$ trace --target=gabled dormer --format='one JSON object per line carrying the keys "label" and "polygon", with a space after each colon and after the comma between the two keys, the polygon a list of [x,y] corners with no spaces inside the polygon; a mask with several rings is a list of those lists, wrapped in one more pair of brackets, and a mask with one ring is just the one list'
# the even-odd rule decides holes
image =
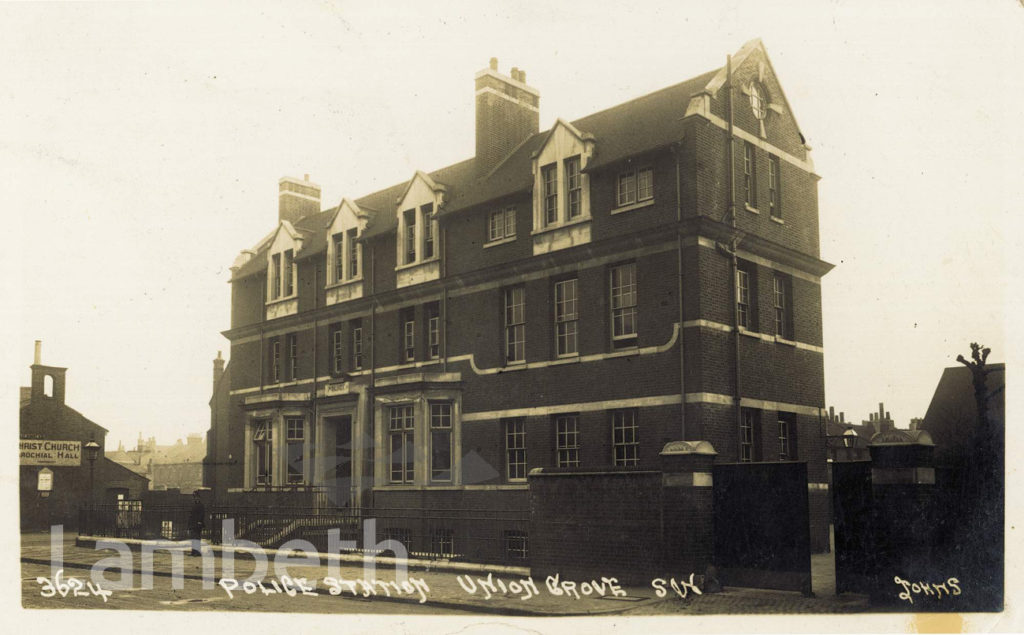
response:
{"label": "gabled dormer", "polygon": [[346,198],[339,204],[338,209],[327,231],[327,266],[326,301],[328,305],[362,297],[363,293],[363,269],[362,246],[359,240],[370,216],[354,202]]}
{"label": "gabled dormer", "polygon": [[575,128],[571,123],[558,119],[532,158],[533,185],[533,251],[535,255],[590,242],[590,226],[591,216],[589,178],[586,169],[595,147],[594,137]]}
{"label": "gabled dormer", "polygon": [[297,313],[298,306],[297,295],[298,282],[295,261],[296,256],[301,249],[303,239],[288,220],[281,220],[266,255],[267,265],[266,319],[273,319]]}
{"label": "gabled dormer", "polygon": [[402,196],[398,198],[396,207],[397,221],[396,252],[396,287],[402,287],[438,279],[440,273],[437,211],[443,205],[446,188],[421,171],[417,171],[409,183]]}

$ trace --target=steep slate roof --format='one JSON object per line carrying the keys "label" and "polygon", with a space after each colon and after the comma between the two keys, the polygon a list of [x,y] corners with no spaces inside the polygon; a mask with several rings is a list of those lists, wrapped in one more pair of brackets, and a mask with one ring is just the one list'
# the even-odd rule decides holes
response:
{"label": "steep slate roof", "polygon": [[[595,151],[587,167],[588,172],[603,168],[632,156],[667,146],[682,138],[682,120],[691,96],[702,91],[721,69],[717,68],[693,78],[571,122],[581,133],[594,135]],[[543,130],[529,137],[489,173],[477,176],[474,157],[429,173],[430,177],[447,188],[446,202],[439,214],[446,215],[517,193],[531,190],[533,185],[532,158],[547,137],[549,130]],[[409,181],[405,181],[355,200],[356,204],[371,215],[362,239],[373,238],[397,230],[397,216],[393,212]],[[326,229],[337,211],[336,207],[300,219],[294,227],[305,236],[302,252],[295,257],[300,259],[321,253],[326,249]],[[238,279],[266,269],[267,244],[236,272],[232,279]]]}

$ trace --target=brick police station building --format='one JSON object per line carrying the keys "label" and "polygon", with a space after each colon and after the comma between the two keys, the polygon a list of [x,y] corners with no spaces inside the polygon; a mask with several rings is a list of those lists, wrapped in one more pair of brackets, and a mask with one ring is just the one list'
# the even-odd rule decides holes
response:
{"label": "brick police station building", "polygon": [[[826,440],[821,413],[824,403],[821,278],[833,267],[819,258],[817,181],[808,147],[760,39],[745,44],[726,66],[572,122],[559,119],[547,130],[539,130],[539,94],[519,68],[503,74],[496,60],[475,75],[476,147],[473,157],[370,194],[351,196],[324,210],[318,186],[307,178],[282,178],[276,227],[233,262],[231,282],[230,362],[215,387],[205,483],[220,501],[248,492],[324,488],[336,508],[488,510],[525,509],[534,468],[612,472],[656,469],[665,444],[684,440],[709,442],[721,463],[806,461],[814,549],[828,549]],[[527,548],[526,531],[500,528],[507,549]]]}

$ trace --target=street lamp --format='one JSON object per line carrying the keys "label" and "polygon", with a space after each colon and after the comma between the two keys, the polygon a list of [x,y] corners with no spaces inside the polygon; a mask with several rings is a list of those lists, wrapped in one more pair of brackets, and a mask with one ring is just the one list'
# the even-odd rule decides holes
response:
{"label": "street lamp", "polygon": [[90,503],[94,503],[94,467],[100,448],[99,444],[95,442],[92,435],[90,437],[90,441],[85,444],[86,457],[90,464]]}

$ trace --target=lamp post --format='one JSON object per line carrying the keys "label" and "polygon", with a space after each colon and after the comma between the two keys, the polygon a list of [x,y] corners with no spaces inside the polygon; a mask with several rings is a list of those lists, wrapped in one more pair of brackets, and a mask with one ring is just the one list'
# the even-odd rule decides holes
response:
{"label": "lamp post", "polygon": [[100,447],[98,443],[95,442],[92,435],[90,437],[90,441],[85,444],[86,457],[90,465],[90,493],[89,500],[90,504],[94,503],[94,468],[96,459],[97,459]]}

